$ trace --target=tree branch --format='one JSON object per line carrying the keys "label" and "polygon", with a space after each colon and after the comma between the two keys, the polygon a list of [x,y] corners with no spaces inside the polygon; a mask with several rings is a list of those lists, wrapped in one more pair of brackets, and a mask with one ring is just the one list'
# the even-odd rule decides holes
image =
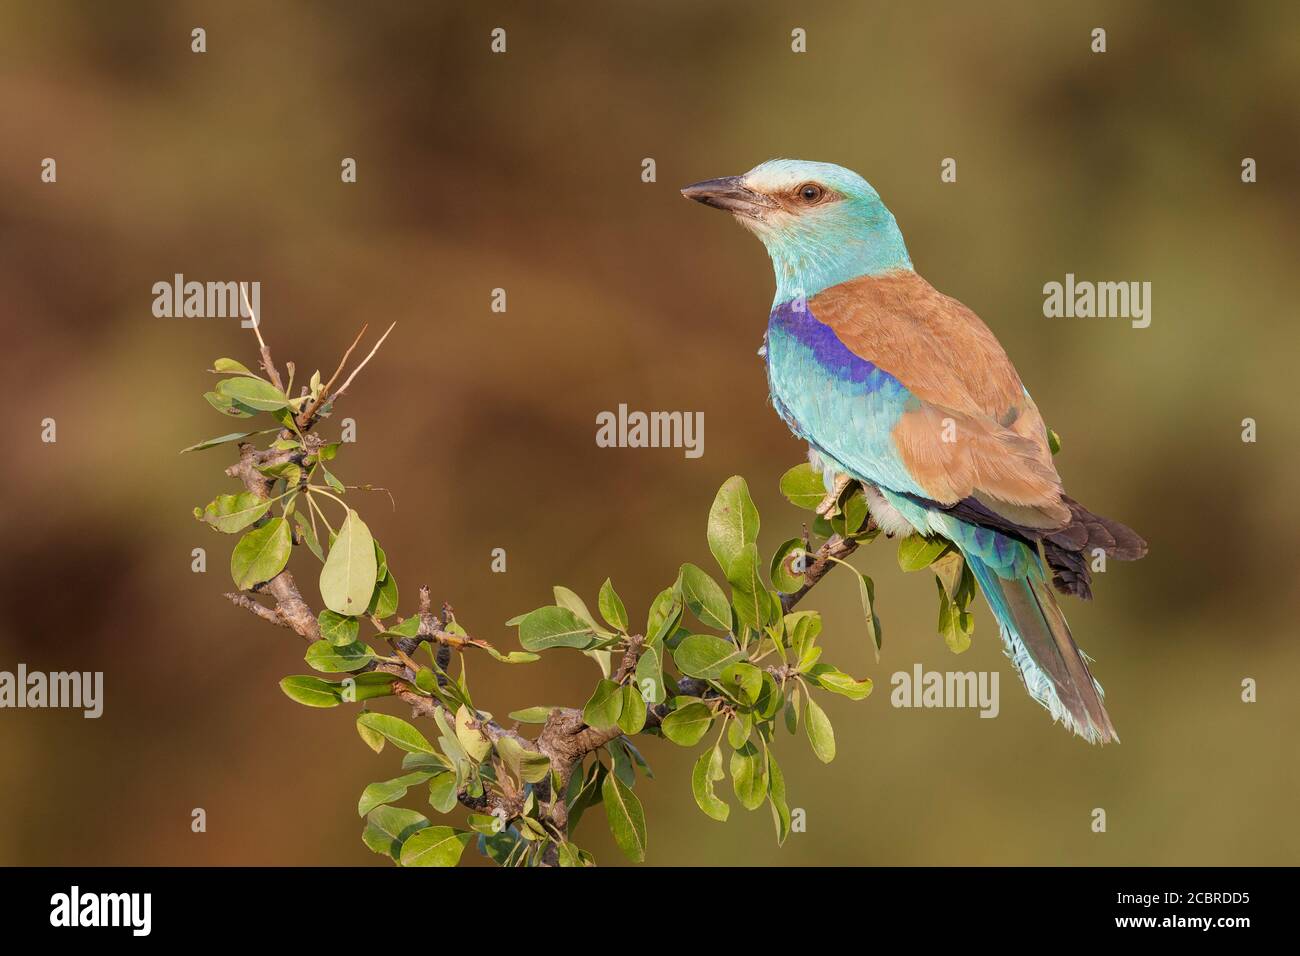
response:
{"label": "tree branch", "polygon": [[[586,725],[581,709],[561,707],[552,709],[535,741],[487,719],[474,724],[492,743],[509,736],[523,748],[547,756],[559,791],[552,794],[550,776],[535,785],[543,820],[561,835],[567,834],[568,809],[564,796],[575,769],[585,757],[624,735],[619,727],[597,728]],[[430,718],[440,715],[453,724],[457,716],[438,699],[417,690],[410,656],[426,641],[433,645],[440,686],[446,686],[452,650],[463,651],[467,646],[490,647],[487,642],[446,630],[454,618],[450,605],[442,605],[442,620],[433,613],[429,587],[420,587],[417,635],[392,641],[402,663],[374,662],[369,669],[393,675],[393,695],[411,708],[412,716]],[[305,407],[295,421],[303,436],[303,448],[259,450],[249,443],[239,444],[239,460],[226,469],[226,474],[239,480],[249,492],[263,500],[269,499],[276,479],[263,473],[259,468],[291,461],[299,463],[325,443],[317,436],[307,434],[322,407],[342,395],[392,331],[392,325],[337,390],[329,392],[365,331],[365,327],[344,354],[337,370],[314,401]],[[273,597],[274,606],[262,605],[246,592],[230,592],[225,595],[233,604],[276,626],[292,630],[311,643],[322,639],[316,614],[302,596],[292,574],[286,569],[253,590]],[[859,548],[859,542],[835,534],[809,555],[802,588],[781,598],[782,612],[789,613],[835,565]],[[522,795],[504,793],[475,798],[463,792],[457,795],[462,804],[478,811],[486,810],[512,818],[522,812]],[[646,644],[643,634],[628,637],[622,657],[610,679],[620,684],[632,677]],[[280,377],[254,320],[264,369],[281,390]],[[706,682],[684,677],[677,682],[680,693],[702,697],[709,690]],[[668,710],[665,705],[647,705],[646,728],[657,727]]]}

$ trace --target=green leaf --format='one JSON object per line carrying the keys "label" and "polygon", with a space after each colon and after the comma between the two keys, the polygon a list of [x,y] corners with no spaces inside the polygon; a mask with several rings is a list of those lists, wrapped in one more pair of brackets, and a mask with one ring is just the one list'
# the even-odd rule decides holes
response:
{"label": "green leaf", "polygon": [[834,759],[836,750],[833,729],[828,717],[819,705],[808,695],[805,711],[805,722],[808,736],[814,752],[818,759],[825,763],[829,763]]}
{"label": "green leaf", "polygon": [[620,685],[606,679],[600,681],[583,709],[583,719],[589,726],[602,729],[614,726],[617,722],[621,713],[624,700]]}
{"label": "green leaf", "polygon": [[730,761],[730,770],[735,794],[743,807],[748,810],[756,809],[766,797],[768,792],[768,778],[766,756],[752,742],[748,742],[733,752]]}
{"label": "green leaf", "polygon": [[495,648],[489,645],[483,648],[491,657],[500,662],[511,664],[516,664],[532,662],[541,659],[538,654],[522,651],[514,651],[503,654]]}
{"label": "green leaf", "polygon": [[827,494],[822,471],[805,462],[795,466],[784,473],[780,480],[780,491],[794,506],[807,510],[815,510]]}
{"label": "green leaf", "polygon": [[483,718],[462,704],[457,710],[455,722],[455,732],[457,740],[470,758],[476,763],[482,762],[491,749],[492,743],[478,726]]}
{"label": "green leaf", "polygon": [[345,702],[360,702],[393,695],[395,676],[379,671],[351,674],[339,683],[341,696]]}
{"label": "green leaf", "polygon": [[625,855],[634,862],[643,862],[645,858],[647,835],[643,811],[640,802],[631,789],[614,774],[608,774],[601,785],[602,798],[610,828],[616,843]]}
{"label": "green leaf", "polygon": [[320,562],[325,560],[325,555],[316,534],[308,520],[304,518],[300,511],[294,511],[293,518],[299,529],[299,537]]}
{"label": "green leaf", "polygon": [[357,724],[378,733],[402,750],[413,753],[433,754],[437,752],[420,731],[402,719],[386,714],[370,712],[359,715]]}
{"label": "green leaf", "polygon": [[915,571],[927,567],[950,547],[949,542],[941,537],[928,537],[918,534],[911,534],[899,543],[897,555],[899,566],[905,572]]}
{"label": "green leaf", "polygon": [[622,704],[620,713],[617,719],[617,724],[626,735],[635,735],[643,729],[647,717],[645,701],[634,683],[629,683],[621,687]]}
{"label": "green leaf", "polygon": [[762,672],[762,683],[754,705],[754,713],[758,719],[765,721],[774,719],[784,703],[784,693],[770,673]]}
{"label": "green leaf", "polygon": [[804,552],[804,542],[798,538],[792,538],[782,544],[773,555],[770,567],[770,578],[773,585],[778,591],[787,594],[797,592],[804,584],[803,576],[794,572],[790,558],[792,554]]}
{"label": "green leaf", "polygon": [[585,604],[580,596],[569,588],[557,585],[552,588],[558,606],[567,608],[592,631],[604,637],[614,637],[613,633],[600,626]]}
{"label": "green leaf", "polygon": [[327,673],[344,673],[358,670],[365,666],[373,659],[374,653],[370,647],[360,641],[344,646],[335,646],[323,639],[314,642],[308,647],[304,660],[315,670]]}
{"label": "green leaf", "polygon": [[[396,635],[401,637],[412,638],[418,636],[420,623],[419,616],[413,614],[396,625],[384,633]],[[456,626],[452,621],[448,628],[449,631]]]}
{"label": "green leaf", "polygon": [[519,640],[522,647],[529,651],[537,651],[559,646],[585,648],[595,640],[596,636],[590,627],[579,619],[571,609],[555,606],[549,606],[536,609],[525,616],[519,623]]}
{"label": "green leaf", "polygon": [[682,605],[681,596],[675,587],[663,590],[654,600],[649,609],[645,636],[647,645],[658,644],[667,638],[677,626],[682,614]]}
{"label": "green leaf", "polygon": [[598,760],[594,760],[585,774],[580,772],[581,766],[576,767],[566,797],[569,808],[569,831],[574,832],[586,809],[600,802],[601,798],[601,786],[607,773],[606,767]]}
{"label": "green leaf", "polygon": [[719,684],[733,697],[745,704],[755,704],[763,684],[763,672],[757,667],[746,662],[735,662],[724,668],[718,680]]}
{"label": "green leaf", "polygon": [[793,690],[784,708],[784,720],[787,731],[793,736],[797,731],[800,712],[800,688],[796,686]]}
{"label": "green leaf", "polygon": [[323,463],[319,463],[319,469],[327,484],[335,493],[340,495],[345,494],[346,488],[341,481],[328,470]]}
{"label": "green leaf", "polygon": [[791,830],[791,816],[787,801],[784,777],[775,758],[769,751],[768,756],[769,785],[768,796],[778,837],[778,845],[783,845]]}
{"label": "green leaf", "polygon": [[341,695],[337,685],[311,676],[298,675],[283,678],[279,683],[280,688],[290,699],[307,706],[321,708],[337,707],[341,701]]}
{"label": "green leaf", "polygon": [[564,842],[557,845],[557,857],[560,868],[578,867],[583,865],[581,859],[579,850],[570,842]]}
{"label": "green leaf", "polygon": [[729,815],[729,805],[716,796],[714,782],[724,777],[721,748],[717,744],[711,750],[702,753],[694,766],[692,774],[692,790],[697,804],[704,813],[716,821],[725,822]]}
{"label": "green leaf", "polygon": [[863,492],[856,488],[840,505],[840,513],[830,519],[830,524],[833,530],[845,537],[849,537],[862,528],[868,515],[868,506]]}
{"label": "green leaf", "polygon": [[790,645],[797,660],[801,660],[815,642],[821,630],[822,625],[820,614],[815,611],[796,611],[784,616],[784,622]]}
{"label": "green leaf", "polygon": [[230,417],[241,418],[248,418],[253,417],[255,411],[233,400],[214,391],[208,391],[203,394],[204,399],[216,410]]}
{"label": "green leaf", "polygon": [[689,747],[698,743],[707,732],[712,724],[714,717],[712,710],[703,702],[694,701],[669,713],[661,723],[661,731],[670,741],[680,746]]}
{"label": "green leaf", "polygon": [[817,663],[808,669],[807,674],[820,686],[827,690],[841,695],[853,700],[865,699],[872,691],[874,685],[870,679],[857,680],[828,664]]}
{"label": "green leaf", "polygon": [[635,671],[635,680],[643,700],[651,704],[661,704],[667,697],[664,679],[660,646],[651,645],[644,647]]}
{"label": "green leaf", "polygon": [[768,618],[768,606],[767,593],[759,576],[758,569],[759,558],[756,544],[750,543],[741,548],[728,568],[726,576],[732,587],[732,603],[735,608],[737,620],[742,624],[759,630]]}
{"label": "green leaf", "polygon": [[246,366],[236,360],[223,357],[214,361],[213,366],[213,371],[220,373],[226,373],[243,374],[256,377]]}
{"label": "green leaf", "polygon": [[685,637],[672,653],[678,669],[688,676],[711,680],[719,678],[726,666],[740,659],[742,653],[733,643],[712,635],[696,634]]}
{"label": "green leaf", "polygon": [[364,711],[359,717],[355,726],[359,736],[366,745],[376,753],[382,752],[386,742],[386,738],[381,734],[360,722],[360,716],[364,716]]}
{"label": "green leaf", "polygon": [[359,799],[358,814],[363,817],[378,806],[398,801],[405,797],[409,787],[421,784],[432,778],[436,774],[428,771],[417,771],[387,781],[372,783],[367,786]]}
{"label": "green leaf", "polygon": [[282,392],[269,382],[258,378],[239,377],[219,381],[215,388],[218,394],[236,401],[251,408],[263,411],[273,411],[288,406],[289,400]]}
{"label": "green leaf", "polygon": [[936,576],[940,604],[938,620],[938,632],[953,653],[960,654],[970,648],[974,624],[973,616],[949,598],[942,580]]}
{"label": "green leaf", "polygon": [[1047,426],[1047,437],[1050,451],[1052,455],[1056,455],[1061,449],[1061,440],[1059,434]]}
{"label": "green leaf", "polygon": [[446,773],[433,778],[430,784],[429,804],[440,813],[449,813],[458,805],[458,782],[456,773]]}
{"label": "green leaf", "polygon": [[231,442],[244,440],[243,439],[279,429],[267,429],[269,430],[232,433],[205,440],[181,450],[180,454],[207,449]]}
{"label": "green leaf", "polygon": [[377,562],[372,534],[355,510],[349,509],[329,552],[320,576],[320,588],[323,600],[329,609],[346,616],[361,614],[368,606],[376,584]]}
{"label": "green leaf", "polygon": [[430,826],[428,819],[413,810],[388,806],[381,806],[371,810],[367,817],[367,823],[362,835],[363,842],[374,852],[391,856],[395,860],[399,859],[403,843],[416,833]]}
{"label": "green leaf", "polygon": [[513,737],[502,736],[495,743],[495,748],[508,769],[521,781],[529,783],[537,783],[546,778],[550,771],[550,762],[547,756],[534,750],[527,749]]}
{"label": "green leaf", "polygon": [[710,550],[725,574],[739,552],[748,545],[755,543],[760,525],[759,514],[750,496],[747,485],[741,476],[732,476],[721,486],[710,509],[707,534]]}
{"label": "green leaf", "polygon": [[741,712],[727,725],[727,740],[733,749],[741,749],[749,739],[753,730],[753,721],[752,714]]}
{"label": "green leaf", "polygon": [[544,724],[554,707],[548,706],[536,706],[510,712],[508,716],[513,720],[523,723],[531,723]]}
{"label": "green leaf", "polygon": [[681,566],[679,578],[682,597],[687,606],[704,625],[728,633],[732,630],[732,618],[731,607],[721,587],[703,570],[693,564],[687,563]]}
{"label": "green leaf", "polygon": [[627,633],[629,621],[624,603],[613,587],[611,580],[607,578],[601,586],[598,598],[598,606],[602,617],[609,626],[622,633]]}
{"label": "green leaf", "polygon": [[375,585],[367,609],[367,614],[372,614],[381,619],[388,617],[396,613],[399,599],[398,587],[394,577],[390,571]]}
{"label": "green leaf", "polygon": [[964,560],[959,551],[952,550],[933,562],[931,568],[943,589],[950,598],[955,598],[963,581],[965,566]]}
{"label": "green leaf", "polygon": [[358,618],[340,615],[332,611],[325,609],[320,612],[317,620],[323,639],[335,647],[342,647],[350,645],[356,642],[359,634],[359,623]]}
{"label": "green leaf", "polygon": [[403,867],[420,867],[424,866],[453,867],[457,865],[465,848],[475,837],[471,832],[459,831],[447,826],[431,826],[414,833],[401,845],[400,862]]}
{"label": "green leaf", "polygon": [[248,491],[233,495],[229,494],[219,495],[205,507],[201,519],[223,533],[235,533],[254,523],[266,514],[271,506],[271,501],[260,498]]}
{"label": "green leaf", "polygon": [[260,527],[246,533],[237,544],[231,556],[231,575],[237,587],[242,590],[247,590],[259,583],[267,581],[279,574],[287,564],[291,547],[291,535],[288,524],[282,517],[275,517]]}
{"label": "green leaf", "polygon": [[409,772],[420,771],[426,771],[434,775],[450,770],[450,761],[441,754],[405,753],[402,758],[402,769]]}
{"label": "green leaf", "polygon": [[858,580],[859,595],[869,633],[872,639],[877,656],[883,642],[883,633],[879,618],[874,611],[874,582],[865,574],[857,573]]}

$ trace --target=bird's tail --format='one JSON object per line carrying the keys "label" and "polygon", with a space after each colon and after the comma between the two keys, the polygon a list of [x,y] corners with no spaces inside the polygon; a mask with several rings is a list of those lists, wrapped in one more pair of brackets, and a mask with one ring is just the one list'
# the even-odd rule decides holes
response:
{"label": "bird's tail", "polygon": [[1000,626],[1007,656],[1011,659],[1030,695],[1069,729],[1090,742],[1104,743],[1119,740],[1102,701],[1103,688],[1093,679],[1082,652],[1072,638],[1064,616],[1044,576],[1037,554],[1021,543],[1015,543],[1030,553],[1028,563],[1016,562],[1021,573],[1014,577],[1002,577],[978,555],[964,551],[965,557]]}

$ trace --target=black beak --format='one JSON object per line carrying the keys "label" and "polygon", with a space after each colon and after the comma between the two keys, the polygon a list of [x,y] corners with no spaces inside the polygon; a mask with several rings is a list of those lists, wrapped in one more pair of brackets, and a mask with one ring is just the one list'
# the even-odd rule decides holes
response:
{"label": "black beak", "polygon": [[767,210],[775,208],[776,204],[766,197],[744,186],[742,177],[732,176],[700,182],[683,188],[681,192],[683,196],[712,207],[760,221]]}

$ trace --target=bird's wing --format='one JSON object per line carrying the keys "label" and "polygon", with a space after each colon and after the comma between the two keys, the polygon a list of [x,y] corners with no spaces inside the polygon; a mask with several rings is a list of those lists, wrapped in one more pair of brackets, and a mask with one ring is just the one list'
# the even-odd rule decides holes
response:
{"label": "bird's wing", "polygon": [[[883,373],[894,385],[865,391],[831,385],[813,403],[864,402],[874,405],[871,421],[878,435],[865,437],[851,428],[831,428],[810,436],[834,458],[850,466],[860,462],[884,475],[887,487],[922,495],[945,506],[973,499],[998,516],[1026,528],[1057,529],[1070,520],[1040,414],[1003,349],[983,322],[963,304],[938,292],[913,271],[900,271],[852,280],[824,290],[807,302],[806,319],[830,331],[836,341],[814,356],[818,364],[844,381]],[[912,488],[888,483],[901,472],[909,478]]]}

